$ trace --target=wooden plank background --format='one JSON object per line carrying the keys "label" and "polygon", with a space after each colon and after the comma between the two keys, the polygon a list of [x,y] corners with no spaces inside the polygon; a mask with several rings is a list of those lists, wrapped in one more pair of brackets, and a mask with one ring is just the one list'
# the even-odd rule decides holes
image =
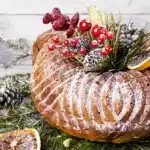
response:
{"label": "wooden plank background", "polygon": [[[138,27],[142,27],[147,25],[150,30],[150,0],[0,0],[0,35],[4,36],[7,39],[12,39],[25,38],[30,41],[31,45],[38,35],[44,31],[49,29],[51,25],[43,25],[42,21],[42,17],[46,12],[50,12],[54,7],[60,7],[64,14],[72,15],[76,12],[79,12],[83,18],[87,18],[87,7],[91,5],[95,5],[99,8],[106,11],[107,13],[112,12],[115,14],[121,13],[123,17],[125,22],[131,21],[135,23]],[[4,69],[4,68],[0,66],[0,77],[7,74],[18,73],[31,72],[31,59],[23,62],[21,65],[18,65],[13,68]],[[2,45],[0,45],[0,64],[3,64],[8,61],[12,57],[7,57],[13,55],[11,51],[4,49]]]}
{"label": "wooden plank background", "polygon": [[43,25],[41,21],[42,17],[45,12],[49,12],[51,11],[53,7],[60,7],[65,14],[67,14],[71,15],[76,12],[80,12],[83,16],[87,14],[87,7],[92,4],[92,5],[96,5],[98,8],[106,10],[108,13],[111,12],[116,13],[120,12],[123,16],[125,21],[129,21],[127,20],[134,21],[137,25],[138,26],[143,26],[147,23],[148,24],[150,24],[150,1],[148,0],[143,0],[145,1],[139,0],[72,0],[37,0],[0,0],[0,34],[4,35],[5,37],[12,38],[17,38],[21,37],[26,38],[32,41],[35,40],[36,36],[42,32],[50,28],[50,26],[48,25]]}

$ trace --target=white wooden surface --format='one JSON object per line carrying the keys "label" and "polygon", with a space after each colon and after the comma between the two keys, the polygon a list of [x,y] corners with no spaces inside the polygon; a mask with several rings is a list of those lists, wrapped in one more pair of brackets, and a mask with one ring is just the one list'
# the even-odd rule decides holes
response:
{"label": "white wooden surface", "polygon": [[98,8],[106,10],[109,14],[109,12],[117,13],[119,12],[123,14],[126,21],[131,20],[135,21],[138,26],[142,26],[146,24],[150,24],[150,0],[143,0],[145,1],[139,0],[0,0],[0,34],[3,34],[5,37],[10,38],[16,38],[23,37],[28,39],[32,41],[35,40],[36,36],[42,32],[50,28],[50,26],[48,25],[43,25],[41,21],[42,17],[45,12],[49,12],[51,11],[53,7],[60,7],[64,13],[72,15],[75,12],[79,12],[84,15],[88,14],[87,13],[87,7],[92,4],[97,6]]}
{"label": "white wooden surface", "polygon": [[[93,5],[95,5],[100,8],[108,11],[112,11],[116,12],[116,10],[117,10],[123,13],[150,13],[150,4],[149,0],[0,0],[0,13],[11,14],[42,14],[46,12],[44,11],[50,11],[53,7],[58,6],[56,7],[61,7],[62,10],[67,13],[72,13],[78,11],[81,13],[85,13],[86,11],[86,7],[92,4]],[[132,1],[132,2],[130,5],[130,1]]]}

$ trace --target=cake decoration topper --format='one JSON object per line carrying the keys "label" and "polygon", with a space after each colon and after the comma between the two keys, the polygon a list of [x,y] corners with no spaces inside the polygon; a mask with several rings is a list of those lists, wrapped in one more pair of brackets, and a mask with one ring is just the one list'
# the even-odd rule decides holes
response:
{"label": "cake decoration topper", "polygon": [[[137,63],[135,60],[133,64],[134,57],[140,53],[148,49],[149,45],[145,48],[142,46],[149,42],[149,33],[147,33],[145,29],[136,29],[133,23],[123,24],[121,18],[117,22],[112,14],[106,15],[106,13],[97,9],[95,6],[90,6],[88,9],[88,19],[80,19],[79,13],[75,13],[70,19],[69,16],[63,14],[59,8],[54,8],[51,13],[46,13],[43,18],[43,23],[46,24],[51,23],[53,30],[58,31],[64,31],[67,37],[63,42],[60,42],[59,36],[53,37],[53,44],[48,45],[48,49],[53,52],[58,45],[62,47],[60,52],[64,58],[70,60],[77,61],[83,66],[85,71],[116,71],[130,69],[136,69]],[[146,66],[150,67],[149,62],[149,52],[142,55],[147,60],[139,59],[142,61],[139,65],[146,61]],[[132,61],[132,65],[130,64]]]}

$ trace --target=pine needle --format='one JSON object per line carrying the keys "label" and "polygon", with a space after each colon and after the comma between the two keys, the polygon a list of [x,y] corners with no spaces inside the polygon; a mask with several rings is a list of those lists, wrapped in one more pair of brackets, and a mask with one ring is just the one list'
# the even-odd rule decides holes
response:
{"label": "pine needle", "polygon": [[119,44],[120,31],[121,27],[121,21],[120,19],[118,29],[116,35],[115,41],[113,45],[113,52],[115,63],[117,60],[118,52],[119,48],[118,50]]}

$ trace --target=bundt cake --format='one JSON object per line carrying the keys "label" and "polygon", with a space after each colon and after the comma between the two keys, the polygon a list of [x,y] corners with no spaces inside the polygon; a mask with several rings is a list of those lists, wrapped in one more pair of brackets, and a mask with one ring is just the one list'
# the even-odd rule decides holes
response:
{"label": "bundt cake", "polygon": [[66,38],[63,32],[55,32],[51,30],[39,36],[33,46],[33,71],[31,81],[32,97],[37,109],[46,120],[53,126],[71,135],[95,141],[110,141],[116,143],[126,142],[145,137],[150,135],[150,70],[148,69],[142,72],[135,71],[131,70],[127,71],[120,71],[116,73],[106,72],[102,73],[94,72],[85,73],[81,65],[75,63],[67,62],[55,51],[53,52],[49,52],[48,46],[52,41],[52,37],[55,35],[59,35],[62,39]]}
{"label": "bundt cake", "polygon": [[143,138],[150,136],[150,68],[150,53],[149,49],[150,45],[150,36],[143,30],[139,30],[134,27],[132,23],[128,24],[115,23],[112,14],[110,22],[105,14],[95,10],[95,7],[91,7],[88,12],[89,14],[90,22],[84,19],[79,22],[79,15],[77,12],[71,19],[67,16],[62,14],[59,8],[54,8],[51,14],[47,12],[44,16],[43,21],[44,24],[52,23],[52,29],[40,35],[33,45],[33,70],[31,78],[31,85],[32,97],[37,109],[40,113],[52,126],[57,128],[70,135],[87,139],[92,141],[120,143],[128,142]]}

